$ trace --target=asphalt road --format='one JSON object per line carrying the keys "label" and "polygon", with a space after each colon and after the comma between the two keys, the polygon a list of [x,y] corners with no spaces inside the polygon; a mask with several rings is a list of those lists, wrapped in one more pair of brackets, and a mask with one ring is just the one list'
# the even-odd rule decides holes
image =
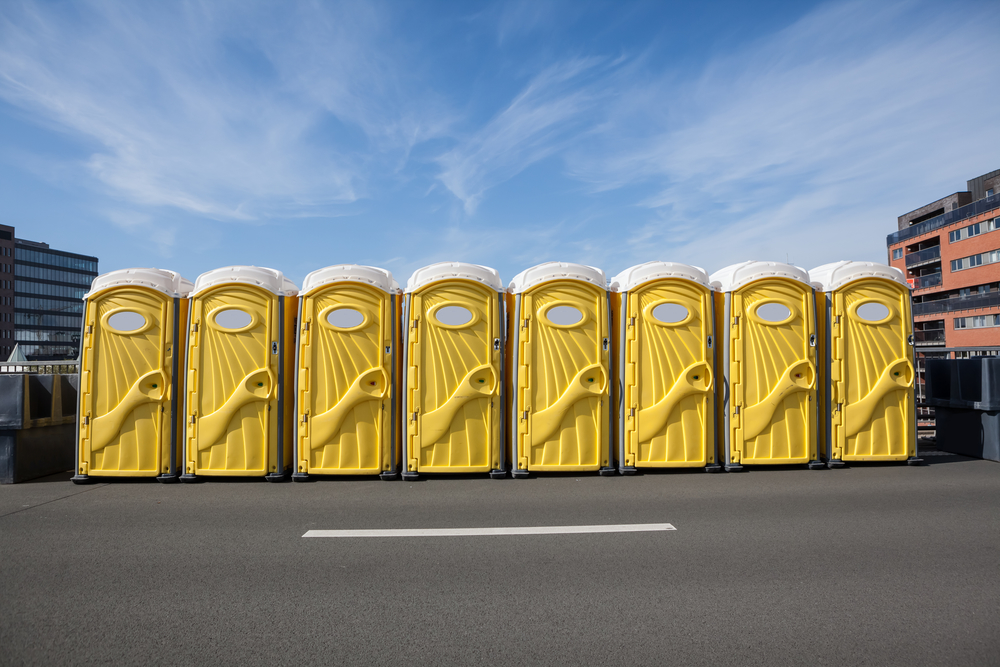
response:
{"label": "asphalt road", "polygon": [[[874,465],[833,471],[757,470],[742,474],[666,473],[632,477],[548,476],[526,480],[436,479],[411,483],[351,479],[276,485],[258,481],[216,481],[193,486],[164,486],[152,481],[73,486],[66,475],[0,489],[0,664],[407,664],[1000,665],[1000,463],[931,455],[926,466]],[[678,528],[669,532],[560,535],[390,538],[302,538],[309,529],[407,528],[665,523]]]}

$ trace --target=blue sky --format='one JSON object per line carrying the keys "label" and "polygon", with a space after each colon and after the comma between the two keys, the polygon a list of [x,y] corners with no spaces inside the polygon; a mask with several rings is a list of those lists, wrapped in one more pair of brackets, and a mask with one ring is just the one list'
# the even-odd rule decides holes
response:
{"label": "blue sky", "polygon": [[835,259],[885,260],[885,235],[895,229],[896,216],[965,187],[965,180],[1000,167],[1000,4],[993,2],[677,2],[119,2],[2,2],[0,16],[0,222],[17,226],[18,236],[101,257],[101,272],[133,266],[172,268],[190,278],[228,263],[277,267],[298,283],[310,270],[341,262],[388,267],[402,283],[415,268],[437,261],[470,261],[498,268],[505,281],[524,268],[549,259],[593,264],[611,274],[651,259],[692,263],[712,271],[742,259],[786,259],[807,269]]}

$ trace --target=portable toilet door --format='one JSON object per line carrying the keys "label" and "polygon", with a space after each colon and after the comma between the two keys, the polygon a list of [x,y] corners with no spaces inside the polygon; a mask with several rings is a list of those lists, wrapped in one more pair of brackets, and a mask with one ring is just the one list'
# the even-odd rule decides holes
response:
{"label": "portable toilet door", "polygon": [[456,262],[435,264],[418,270],[409,278],[405,291],[404,316],[406,337],[404,367],[406,378],[403,419],[403,479],[414,479],[421,473],[460,473],[489,472],[492,478],[505,478],[504,425],[504,291],[499,275],[493,268]]}
{"label": "portable toilet door", "polygon": [[380,475],[382,479],[395,479],[398,475],[396,386],[397,382],[396,350],[399,333],[399,289],[390,272],[378,268],[354,265],[339,265],[314,271],[305,278],[300,298],[297,352],[296,425],[294,481],[306,481],[311,474]]}
{"label": "portable toilet door", "polygon": [[904,276],[897,268],[870,262],[842,261],[814,268],[809,275],[819,291],[816,300],[822,327],[821,362],[825,368],[826,383],[823,403],[823,453],[829,467],[840,467],[850,461],[907,461],[911,464],[920,463],[917,454],[914,379],[915,375],[910,292]]}
{"label": "portable toilet door", "polygon": [[610,415],[611,411],[612,361],[609,293],[604,273],[596,268],[572,263],[550,262],[528,269],[515,277],[508,288],[514,297],[512,384],[515,394],[512,398],[511,431],[513,438],[512,475],[523,478],[533,471],[599,471],[603,475],[614,474]]}
{"label": "portable toilet door", "polygon": [[150,268],[117,270],[97,277],[85,299],[81,357],[75,483],[86,483],[96,477],[155,477],[162,482],[176,482],[180,463],[180,435],[183,431],[182,399],[184,346],[181,337],[186,327],[188,299],[192,284],[173,271]]}
{"label": "portable toilet door", "polygon": [[720,406],[724,464],[727,471],[738,471],[745,465],[807,463],[810,469],[825,467],[818,459],[817,341],[814,293],[806,270],[785,263],[749,261],[724,268],[711,276],[713,286],[721,292],[722,316],[717,328],[721,349],[724,378],[720,378]]}
{"label": "portable toilet door", "polygon": [[294,333],[297,305],[297,288],[277,270],[250,266],[233,266],[206,272],[197,278],[191,297],[191,319],[188,331],[188,354],[186,404],[187,428],[185,447],[186,471],[181,481],[194,481],[200,476],[265,476],[270,481],[282,481],[292,464],[292,421],[294,417],[293,378],[288,375],[294,367]]}
{"label": "portable toilet door", "polygon": [[618,399],[618,470],[623,474],[634,474],[638,468],[703,467],[712,473],[722,470],[716,460],[714,380],[715,376],[714,321],[714,297],[708,274],[700,268],[677,263],[655,261],[631,267],[612,279],[610,289],[616,296],[614,318],[619,359],[616,367]]}

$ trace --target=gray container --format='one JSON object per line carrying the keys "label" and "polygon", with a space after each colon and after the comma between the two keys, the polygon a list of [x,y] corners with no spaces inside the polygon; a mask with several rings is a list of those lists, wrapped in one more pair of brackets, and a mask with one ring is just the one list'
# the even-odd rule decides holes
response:
{"label": "gray container", "polygon": [[76,400],[78,387],[78,375],[19,374],[0,374],[0,484],[16,483],[74,469]]}
{"label": "gray container", "polygon": [[926,367],[926,403],[935,408],[937,447],[941,450],[974,457],[1000,461],[1000,357],[979,357],[971,359],[954,360],[946,359],[928,359]]}

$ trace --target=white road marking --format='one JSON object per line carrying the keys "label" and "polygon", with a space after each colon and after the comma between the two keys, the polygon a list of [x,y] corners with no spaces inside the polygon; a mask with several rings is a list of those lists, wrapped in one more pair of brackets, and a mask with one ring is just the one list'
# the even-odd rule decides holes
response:
{"label": "white road marking", "polygon": [[669,523],[650,524],[583,525],[571,526],[490,527],[474,528],[393,529],[323,530],[309,530],[301,537],[323,537],[346,538],[369,537],[436,537],[469,536],[526,535],[607,533],[672,531],[677,529]]}

